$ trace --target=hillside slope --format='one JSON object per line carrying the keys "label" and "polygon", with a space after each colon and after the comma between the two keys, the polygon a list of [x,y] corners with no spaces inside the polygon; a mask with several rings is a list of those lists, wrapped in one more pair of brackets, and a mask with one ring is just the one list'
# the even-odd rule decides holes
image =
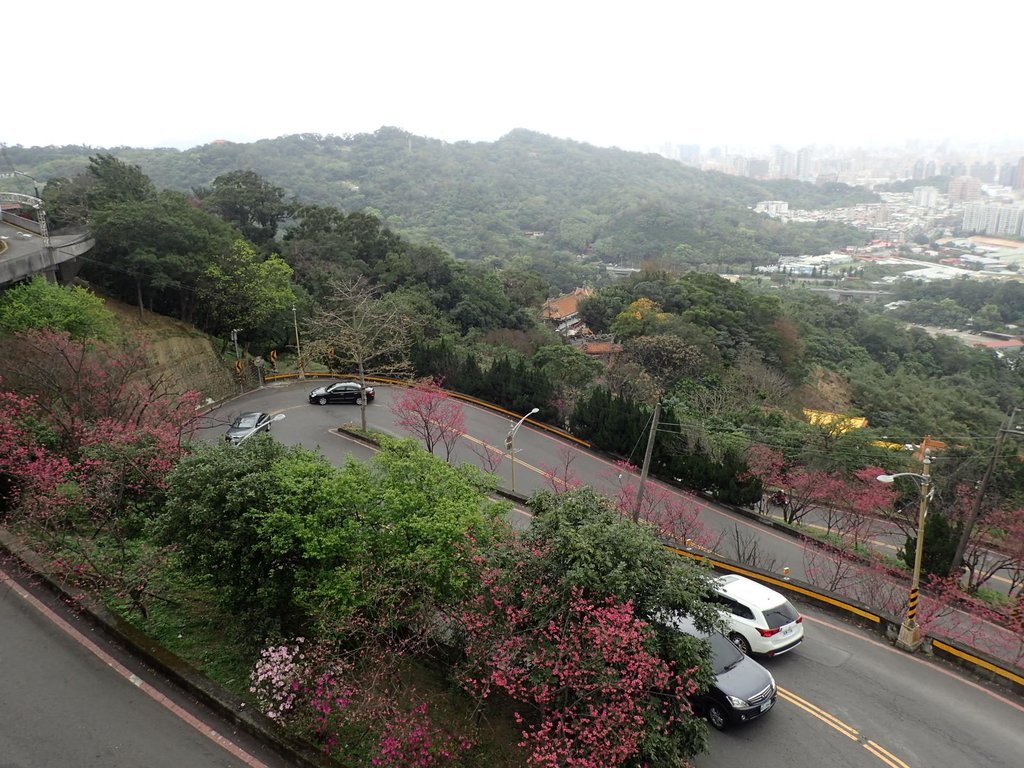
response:
{"label": "hillside slope", "polygon": [[694,169],[660,156],[598,147],[518,129],[493,143],[447,142],[413,135],[392,127],[372,133],[341,137],[300,134],[246,144],[213,143],[187,150],[118,148],[106,150],[81,147],[7,148],[13,163],[41,179],[75,175],[88,167],[88,158],[106,151],[141,168],[158,187],[187,191],[208,186],[218,175],[237,170],[252,170],[301,203],[334,206],[347,212],[367,210],[378,214],[391,229],[414,240],[439,243],[459,259],[522,254],[586,253],[609,263],[625,263],[677,253],[678,246],[695,263],[768,263],[782,255],[818,252],[861,241],[862,235],[839,225],[782,224],[753,213],[751,207],[761,199],[786,199],[792,208],[821,208],[875,200],[873,193],[839,184],[817,185],[793,181],[763,181]]}
{"label": "hillside slope", "polygon": [[235,393],[237,388],[233,372],[225,358],[218,352],[212,339],[192,326],[172,318],[147,312],[140,321],[138,309],[110,298],[105,298],[106,307],[115,314],[120,328],[128,335],[142,339],[146,346],[153,370],[166,378],[172,392],[179,393],[197,389],[205,399],[219,400]]}

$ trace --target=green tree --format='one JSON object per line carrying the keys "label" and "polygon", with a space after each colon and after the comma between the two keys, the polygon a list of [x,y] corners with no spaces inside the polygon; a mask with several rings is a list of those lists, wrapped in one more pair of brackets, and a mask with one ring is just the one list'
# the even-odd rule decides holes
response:
{"label": "green tree", "polygon": [[271,318],[278,316],[294,304],[296,297],[291,283],[292,269],[284,260],[276,256],[264,258],[245,240],[236,240],[227,252],[205,268],[197,295],[204,304],[206,327],[223,337],[235,328],[263,332]]}
{"label": "green tree", "polygon": [[292,207],[286,203],[284,190],[273,185],[251,170],[238,170],[217,176],[213,181],[210,189],[197,189],[196,193],[202,202],[204,209],[219,216],[236,227],[245,238],[259,247],[265,247],[275,238],[280,222],[292,212]]}
{"label": "green tree", "polygon": [[221,604],[244,621],[247,628],[264,632],[284,632],[300,630],[306,619],[296,601],[296,592],[308,561],[299,523],[334,507],[329,486],[337,472],[322,456],[302,448],[288,448],[270,438],[259,435],[239,446],[199,444],[178,464],[168,478],[167,502],[153,524],[157,542],[175,546],[179,563],[188,572],[215,587]]}
{"label": "green tree", "polygon": [[223,606],[243,619],[247,627],[266,632],[300,632],[314,624],[329,630],[341,616],[378,611],[397,620],[416,614],[423,605],[449,599],[463,587],[468,565],[459,544],[469,533],[484,543],[502,527],[496,523],[508,509],[508,503],[488,501],[496,481],[470,465],[454,468],[427,453],[410,440],[381,439],[381,450],[368,464],[349,460],[342,469],[333,468],[322,456],[299,447],[287,448],[262,434],[237,447],[200,445],[170,473],[167,502],[153,525],[158,542],[175,546],[180,563],[188,572],[215,587]]}
{"label": "green tree", "polygon": [[[944,576],[951,572],[952,566],[952,559],[955,552],[961,529],[961,524],[951,525],[947,516],[941,511],[931,510],[925,522],[924,543],[922,554],[921,572],[923,576],[935,575]],[[914,565],[917,542],[917,535],[907,536],[905,545],[899,552],[900,558],[912,569]]]}
{"label": "green tree", "polygon": [[693,377],[699,374],[703,361],[703,357],[700,351],[677,336],[666,334],[635,336],[624,345],[626,353],[654,380],[660,392],[668,391],[683,377]]}
{"label": "green tree", "polygon": [[111,340],[116,327],[114,314],[106,308],[103,300],[82,286],[64,287],[48,282],[44,277],[35,277],[30,281],[9,289],[0,296],[0,332],[11,333],[45,329],[67,332],[73,340],[98,339]]}
{"label": "green tree", "polygon": [[88,172],[96,180],[88,189],[86,197],[90,209],[94,211],[122,203],[139,201],[153,197],[156,193],[156,187],[147,175],[143,173],[139,166],[129,164],[109,154],[102,153],[90,158]]}
{"label": "green tree", "polygon": [[573,411],[579,396],[591,386],[604,368],[600,362],[569,344],[556,344],[540,347],[531,359],[533,364],[555,388],[556,398],[560,401],[563,415],[567,415]]}
{"label": "green tree", "polygon": [[195,208],[179,193],[163,192],[153,197],[113,204],[94,213],[92,227],[97,242],[95,262],[87,263],[86,274],[119,298],[137,303],[141,315],[144,307],[175,316],[187,322],[195,322],[197,306],[195,288],[207,266],[219,255],[228,252],[236,236],[228,225],[217,218]]}

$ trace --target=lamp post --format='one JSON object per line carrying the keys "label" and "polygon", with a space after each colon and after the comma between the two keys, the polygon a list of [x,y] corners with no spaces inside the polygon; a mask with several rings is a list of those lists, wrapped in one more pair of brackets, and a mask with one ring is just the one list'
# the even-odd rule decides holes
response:
{"label": "lamp post", "polygon": [[539,408],[533,408],[530,412],[523,416],[518,422],[511,426],[505,441],[507,451],[508,450],[511,462],[511,492],[515,493],[515,464],[516,466],[514,443],[515,436],[518,430],[528,417],[539,412]]}
{"label": "lamp post", "polygon": [[922,474],[908,473],[884,474],[877,476],[877,480],[884,483],[892,483],[897,477],[912,477],[919,486],[920,494],[919,519],[913,572],[910,593],[907,605],[907,611],[896,642],[897,647],[914,653],[922,643],[920,628],[916,621],[916,616],[919,598],[919,587],[926,519],[932,491],[930,469],[930,460],[925,452],[923,460],[923,470]]}
{"label": "lamp post", "polygon": [[305,380],[304,364],[302,359],[298,325],[297,322],[297,310],[294,304],[292,308],[293,316],[293,321],[295,334],[297,355],[297,359],[299,366],[299,380]]}

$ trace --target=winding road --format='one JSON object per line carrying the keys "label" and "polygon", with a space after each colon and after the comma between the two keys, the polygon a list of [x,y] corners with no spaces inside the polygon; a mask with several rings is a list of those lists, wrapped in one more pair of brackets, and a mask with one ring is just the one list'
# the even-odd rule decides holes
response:
{"label": "winding road", "polygon": [[[937,661],[899,651],[866,630],[847,624],[811,606],[794,601],[805,616],[806,641],[791,653],[764,662],[777,679],[781,695],[774,711],[757,721],[711,736],[711,752],[695,761],[698,768],[752,765],[768,768],[1017,768],[1024,753],[1024,702],[1004,690],[974,681]],[[279,766],[282,760],[182,697],[63,610],[0,570],[0,768],[40,768],[54,766]],[[333,463],[369,458],[374,450],[332,431],[340,425],[359,423],[358,406],[309,406],[305,397],[314,382],[304,381],[266,387],[231,400],[205,417],[202,438],[217,441],[238,412],[257,410],[287,415],[272,427],[277,440],[320,450]],[[525,423],[517,434],[516,490],[525,495],[550,485],[568,460],[573,476],[605,492],[614,491],[621,481],[616,465]],[[750,534],[780,565],[803,563],[800,548],[793,540],[696,498],[683,496],[698,505],[709,529]],[[481,464],[481,452],[503,453],[509,419],[484,409],[466,405],[466,433],[453,459]],[[376,430],[401,436],[389,406],[394,392],[379,386],[376,401],[367,407],[368,424]],[[508,485],[512,476],[506,454],[495,470]],[[527,512],[516,512],[518,525],[529,525]]]}

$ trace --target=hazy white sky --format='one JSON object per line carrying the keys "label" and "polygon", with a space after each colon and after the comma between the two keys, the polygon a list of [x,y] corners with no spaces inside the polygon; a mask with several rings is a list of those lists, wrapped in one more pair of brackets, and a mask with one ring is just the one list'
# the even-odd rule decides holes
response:
{"label": "hazy white sky", "polygon": [[9,3],[0,17],[0,58],[17,90],[7,89],[0,117],[0,141],[11,145],[170,146],[185,148],[217,139],[248,141],[301,132],[342,135],[391,126],[446,141],[493,141],[517,127],[597,145],[642,150],[668,143],[724,146],[902,144],[908,139],[1024,140],[1024,102],[1021,89],[1024,4],[1016,0],[977,0],[956,4],[942,0],[862,0],[846,3],[800,0],[711,2],[672,0],[563,0],[496,2],[486,0],[232,1],[121,2],[117,0],[50,0],[40,4]]}

